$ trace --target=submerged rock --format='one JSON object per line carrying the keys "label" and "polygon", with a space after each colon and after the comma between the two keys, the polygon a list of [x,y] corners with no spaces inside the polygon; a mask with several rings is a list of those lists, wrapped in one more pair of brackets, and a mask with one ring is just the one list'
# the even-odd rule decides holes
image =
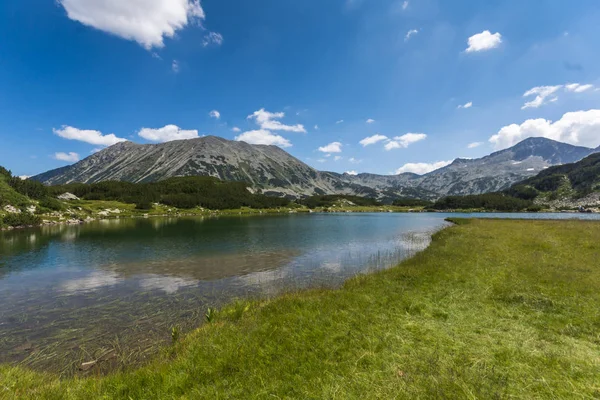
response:
{"label": "submerged rock", "polygon": [[79,368],[82,371],[86,371],[90,369],[96,365],[97,363],[97,361],[96,360],[87,362],[81,364]]}

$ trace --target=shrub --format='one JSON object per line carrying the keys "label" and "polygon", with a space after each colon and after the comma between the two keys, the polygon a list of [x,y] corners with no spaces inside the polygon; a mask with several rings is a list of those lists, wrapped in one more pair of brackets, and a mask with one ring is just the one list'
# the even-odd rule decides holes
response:
{"label": "shrub", "polygon": [[0,225],[3,224],[7,226],[16,227],[23,226],[38,225],[41,223],[41,219],[37,216],[29,213],[22,213],[18,214],[8,214],[3,217],[0,221]]}
{"label": "shrub", "polygon": [[40,208],[44,208],[55,211],[60,211],[64,209],[64,207],[62,203],[58,200],[54,198],[47,196],[48,197],[44,197],[39,203]]}
{"label": "shrub", "polygon": [[154,207],[153,206],[152,202],[148,201],[142,201],[137,203],[135,208],[138,210],[150,210]]}

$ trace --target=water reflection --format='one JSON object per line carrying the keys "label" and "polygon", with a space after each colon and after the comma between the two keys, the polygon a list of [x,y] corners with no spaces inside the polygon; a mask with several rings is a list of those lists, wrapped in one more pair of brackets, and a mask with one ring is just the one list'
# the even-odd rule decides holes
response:
{"label": "water reflection", "polygon": [[68,280],[60,286],[59,290],[68,294],[84,293],[93,291],[110,286],[114,286],[121,281],[120,277],[115,273],[110,272],[96,271],[83,278],[74,279]]}

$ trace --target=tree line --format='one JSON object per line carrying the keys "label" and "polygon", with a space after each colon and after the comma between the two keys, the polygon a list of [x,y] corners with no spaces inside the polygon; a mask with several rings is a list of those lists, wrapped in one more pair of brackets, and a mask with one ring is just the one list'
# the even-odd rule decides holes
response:
{"label": "tree line", "polygon": [[232,209],[244,207],[258,208],[274,208],[288,206],[291,200],[285,198],[271,197],[250,192],[246,183],[222,181],[215,177],[178,177],[150,183],[135,183],[116,181],[107,181],[89,184],[77,183],[47,187],[50,192],[54,197],[66,192],[71,193],[85,200],[110,200],[133,204],[139,209],[152,209],[152,203],[159,203],[178,208],[186,209],[201,207],[215,210]]}

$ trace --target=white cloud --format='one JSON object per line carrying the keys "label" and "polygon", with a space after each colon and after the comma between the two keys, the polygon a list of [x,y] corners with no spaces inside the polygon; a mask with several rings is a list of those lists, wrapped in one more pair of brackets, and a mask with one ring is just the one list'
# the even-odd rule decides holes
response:
{"label": "white cloud", "polygon": [[338,142],[333,142],[325,146],[321,147],[318,148],[319,151],[325,153],[341,153],[342,151],[342,143]]}
{"label": "white cloud", "polygon": [[322,158],[317,160],[316,161],[320,163],[324,163],[328,160]]}
{"label": "white cloud", "polygon": [[502,149],[507,148],[529,137],[543,137],[575,145],[585,146],[595,148],[600,145],[600,109],[593,109],[586,111],[582,111],[570,112],[563,115],[560,120],[554,122],[544,119],[531,119],[527,120],[521,124],[513,124],[502,127],[497,134],[492,136],[489,140],[497,149]]}
{"label": "white cloud", "polygon": [[368,124],[373,124],[371,123],[377,122],[373,119],[370,118],[366,120],[367,125]]}
{"label": "white cloud", "polygon": [[353,157],[348,160],[348,161],[353,164],[358,164],[362,163],[362,160],[357,159]]}
{"label": "white cloud", "polygon": [[580,93],[588,90],[594,88],[594,85],[590,84],[585,84],[574,83],[565,85],[566,90],[571,92]]}
{"label": "white cloud", "polygon": [[69,126],[64,125],[59,129],[53,129],[54,134],[66,139],[80,141],[94,145],[106,146],[110,146],[120,142],[126,141],[126,139],[120,138],[111,133],[103,136],[102,132],[94,130],[83,130]]}
{"label": "white cloud", "polygon": [[358,175],[358,172],[354,170],[349,170],[351,171],[346,171],[345,174],[354,176]]}
{"label": "white cloud", "polygon": [[416,35],[419,31],[416,29],[410,29],[406,34],[404,40],[406,42],[412,37],[410,36]]}
{"label": "white cloud", "polygon": [[388,139],[387,136],[386,136],[379,134],[375,134],[375,135],[362,139],[359,143],[364,147],[374,144],[375,144],[381,141]]}
{"label": "white cloud", "polygon": [[68,18],[83,24],[128,40],[134,40],[148,50],[154,47],[160,48],[164,46],[164,37],[173,38],[176,32],[194,21],[199,23],[205,19],[205,14],[198,0],[62,0],[57,1],[65,8]]}
{"label": "white cloud", "polygon": [[340,124],[344,122],[344,120],[342,119],[337,121],[336,120],[336,124]]}
{"label": "white cloud", "polygon": [[548,86],[539,86],[531,89],[524,93],[523,97],[527,97],[536,96],[533,100],[526,103],[522,106],[522,109],[537,108],[548,103],[557,101],[558,97],[557,92],[563,89],[567,92],[577,93],[581,93],[594,88],[595,85],[589,84],[569,83],[571,84]]}
{"label": "white cloud", "polygon": [[104,149],[101,148],[95,148],[91,150],[90,153],[90,154],[94,154]]}
{"label": "white cloud", "polygon": [[456,108],[461,109],[467,109],[472,107],[473,105],[473,103],[471,102],[467,102],[467,103],[463,105],[460,105]]}
{"label": "white cloud", "polygon": [[54,158],[57,160],[68,162],[72,162],[72,163],[76,162],[80,160],[79,154],[74,152],[64,153],[66,152],[58,152],[54,154]]}
{"label": "white cloud", "polygon": [[179,63],[177,60],[173,60],[172,62],[172,66],[171,67],[173,72],[176,74],[180,72],[180,68]]}
{"label": "white cloud", "polygon": [[339,156],[335,156],[334,159],[334,161],[339,161],[344,157]]}
{"label": "white cloud", "polygon": [[209,115],[211,118],[220,119],[221,115],[219,111],[215,110],[213,110],[209,112]]}
{"label": "white cloud", "polygon": [[421,133],[408,133],[401,136],[394,137],[393,140],[389,140],[385,145],[384,148],[389,151],[390,150],[400,148],[406,148],[412,144],[426,139],[428,135]]}
{"label": "white cloud", "polygon": [[212,32],[210,32],[204,36],[203,41],[202,43],[204,47],[207,47],[213,44],[217,46],[223,45],[222,44],[224,40],[223,37],[220,33]]}
{"label": "white cloud", "polygon": [[245,132],[240,135],[235,137],[235,140],[245,142],[250,144],[273,145],[285,148],[292,146],[291,142],[285,138],[279,135],[274,134],[270,131],[261,129],[262,130],[257,130],[249,131]]}
{"label": "white cloud", "polygon": [[452,161],[437,161],[439,162],[427,163],[408,163],[399,168],[396,172],[396,174],[407,173],[413,173],[421,175],[426,174],[433,171],[444,167],[452,163]]}
{"label": "white cloud", "polygon": [[543,86],[535,87],[531,89],[524,93],[523,97],[537,96],[533,100],[526,103],[522,106],[522,109],[533,108],[537,108],[546,103],[555,101],[559,98],[553,95],[562,88],[562,85],[557,85],[555,86]]}
{"label": "white cloud", "polygon": [[407,0],[405,0],[402,4],[402,10],[406,10],[407,9],[409,5],[409,1]]}
{"label": "white cloud", "polygon": [[319,126],[318,125],[314,125],[314,129],[317,130],[319,130]]}
{"label": "white cloud", "polygon": [[236,126],[237,127],[234,127],[233,126],[232,131],[237,133],[241,132],[241,129],[240,128]]}
{"label": "white cloud", "polygon": [[474,142],[467,145],[468,149],[471,149],[476,148],[484,144],[482,143],[484,142]]}
{"label": "white cloud", "polygon": [[286,125],[277,120],[285,118],[285,113],[281,112],[275,113],[268,112],[263,108],[246,117],[249,119],[254,119],[256,123],[260,126],[262,130],[285,131],[306,133],[306,130],[303,125],[299,124],[295,125]]}
{"label": "white cloud", "polygon": [[499,32],[492,34],[489,30],[485,30],[468,38],[468,47],[466,50],[467,53],[485,51],[498,47],[502,42],[502,36]]}
{"label": "white cloud", "polygon": [[184,130],[175,125],[166,125],[165,127],[157,129],[143,128],[139,131],[138,135],[143,138],[150,141],[162,143],[177,140],[191,139],[199,137],[197,130]]}

